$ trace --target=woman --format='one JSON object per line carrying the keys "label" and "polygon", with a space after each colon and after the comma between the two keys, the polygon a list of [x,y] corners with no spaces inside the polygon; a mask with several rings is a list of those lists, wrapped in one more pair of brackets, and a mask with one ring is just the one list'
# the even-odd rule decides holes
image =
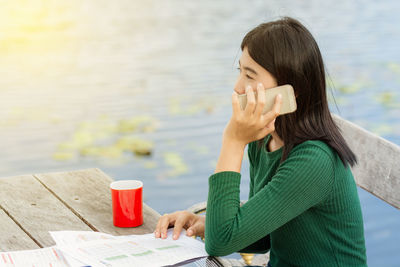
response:
{"label": "woman", "polygon": [[[181,211],[161,216],[154,235],[165,239],[167,227],[174,226],[174,239],[178,238],[182,228],[187,229],[187,235],[205,236],[206,251],[211,255],[222,256],[237,252],[265,253],[270,250],[270,266],[367,266],[362,215],[356,185],[350,169],[356,162],[356,158],[341,135],[330,114],[327,101],[324,65],[318,46],[311,34],[300,22],[291,18],[285,18],[260,25],[245,35],[241,45],[240,72],[232,98],[233,114],[224,131],[222,146],[215,173],[209,177],[209,190],[206,217]],[[282,99],[278,96],[271,111],[263,115],[264,88],[270,88],[289,83],[295,90],[297,109],[294,113],[278,116]],[[241,176],[240,171],[244,150],[247,143],[250,163],[250,189],[249,200],[240,207],[239,189]],[[248,102],[245,109],[241,110],[238,101],[238,94],[247,93]],[[253,92],[256,87],[258,98]]]}

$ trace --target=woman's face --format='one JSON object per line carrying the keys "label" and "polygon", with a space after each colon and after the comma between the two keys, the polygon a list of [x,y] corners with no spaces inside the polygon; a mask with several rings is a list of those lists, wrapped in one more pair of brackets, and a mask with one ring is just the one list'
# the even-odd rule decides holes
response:
{"label": "woman's face", "polygon": [[241,57],[239,61],[239,68],[240,72],[237,79],[234,90],[239,94],[244,94],[247,86],[250,85],[255,92],[258,83],[262,83],[265,89],[276,87],[277,85],[276,79],[265,69],[253,60],[250,56],[246,46],[243,50]]}

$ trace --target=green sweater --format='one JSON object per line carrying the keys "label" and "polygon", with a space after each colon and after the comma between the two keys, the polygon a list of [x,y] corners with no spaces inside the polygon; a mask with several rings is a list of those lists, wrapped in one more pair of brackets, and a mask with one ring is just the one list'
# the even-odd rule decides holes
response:
{"label": "green sweater", "polygon": [[209,179],[209,190],[205,230],[205,248],[209,255],[222,256],[237,252],[265,253],[270,249],[270,262],[273,267],[290,266],[367,266],[362,215],[356,185],[350,169],[345,168],[337,153],[325,143],[321,141],[306,141],[294,147],[285,161],[280,165],[282,149],[270,152],[265,149],[270,137],[264,139],[264,146],[260,149],[255,141],[250,143],[248,149],[250,164],[250,187],[249,200],[240,207],[240,173],[227,171],[213,174]]}

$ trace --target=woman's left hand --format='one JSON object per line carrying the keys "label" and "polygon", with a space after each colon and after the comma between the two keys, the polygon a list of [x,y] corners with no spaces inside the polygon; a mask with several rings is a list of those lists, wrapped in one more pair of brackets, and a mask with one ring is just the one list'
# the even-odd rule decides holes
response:
{"label": "woman's left hand", "polygon": [[277,116],[279,116],[282,100],[282,96],[278,95],[275,100],[274,106],[269,112],[262,114],[265,104],[265,90],[262,84],[260,82],[257,87],[257,100],[255,99],[255,95],[251,86],[246,87],[247,100],[247,104],[244,110],[241,110],[238,98],[238,95],[235,91],[232,95],[232,102],[233,114],[224,131],[224,135],[223,136],[224,140],[234,142],[244,146],[252,141],[259,140],[275,130],[274,123]]}

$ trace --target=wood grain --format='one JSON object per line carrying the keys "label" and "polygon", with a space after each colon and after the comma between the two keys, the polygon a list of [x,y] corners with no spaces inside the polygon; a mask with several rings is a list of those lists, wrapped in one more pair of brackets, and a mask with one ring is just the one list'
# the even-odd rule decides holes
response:
{"label": "wood grain", "polygon": [[340,129],[346,141],[358,158],[358,164],[352,168],[353,174],[358,185],[359,186],[393,206],[400,210],[400,147],[376,135],[371,133],[356,125],[335,115],[334,118]]}
{"label": "wood grain", "polygon": [[28,249],[36,249],[40,247],[19,227],[7,214],[6,214],[4,210],[0,209],[0,251],[20,250],[21,248]]}
{"label": "wood grain", "polygon": [[[76,216],[52,194],[44,187],[31,175],[18,176],[0,179],[0,205],[5,212],[18,223],[23,230],[41,247],[47,247],[55,244],[48,231],[69,230],[89,230],[91,229]],[[31,248],[29,242],[22,246],[18,249],[26,249]]]}
{"label": "wood grain", "polygon": [[158,213],[145,204],[143,206],[143,210],[144,222],[142,226],[131,228],[120,228],[113,226],[112,217],[112,211],[111,194],[109,186],[113,179],[100,170],[95,168],[91,169],[67,172],[40,174],[34,175],[45,187],[55,195],[69,208],[79,217],[87,223],[93,230],[107,233],[115,235],[144,234],[153,232],[160,216]]}

